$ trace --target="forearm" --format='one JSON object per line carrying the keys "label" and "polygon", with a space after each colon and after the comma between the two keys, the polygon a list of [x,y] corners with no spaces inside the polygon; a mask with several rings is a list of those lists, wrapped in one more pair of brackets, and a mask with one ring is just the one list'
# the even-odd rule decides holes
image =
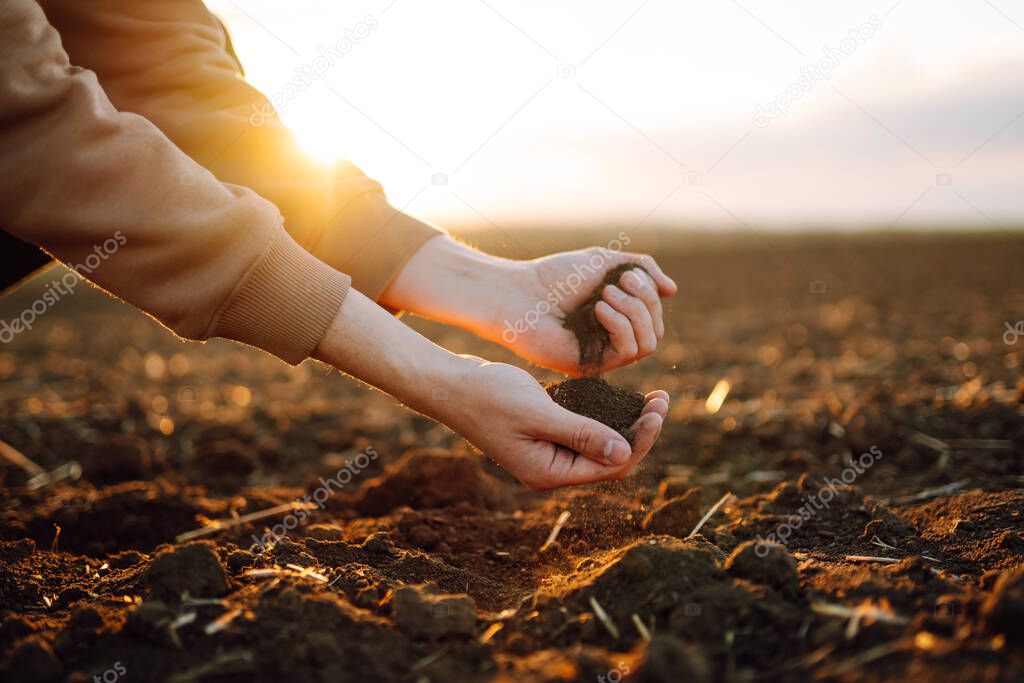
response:
{"label": "forearm", "polygon": [[314,357],[391,395],[412,409],[445,422],[460,381],[483,361],[472,357],[455,355],[428,340],[398,320],[364,295],[353,289],[348,294],[336,317],[314,353]]}
{"label": "forearm", "polygon": [[397,309],[406,310],[437,321],[471,330],[484,337],[491,337],[494,330],[500,329],[500,312],[495,302],[514,279],[523,273],[522,263],[490,255],[471,248],[446,235],[442,235],[429,240],[414,254],[381,295],[379,303]]}

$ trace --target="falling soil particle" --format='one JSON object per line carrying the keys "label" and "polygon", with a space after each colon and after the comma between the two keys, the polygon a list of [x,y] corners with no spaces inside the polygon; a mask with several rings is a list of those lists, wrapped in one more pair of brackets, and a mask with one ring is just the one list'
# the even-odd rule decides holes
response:
{"label": "falling soil particle", "polygon": [[571,331],[577,339],[579,347],[579,365],[583,375],[594,375],[599,373],[603,356],[610,343],[609,333],[598,320],[595,313],[595,306],[600,301],[603,290],[608,285],[617,284],[624,273],[635,268],[648,272],[637,264],[627,263],[616,267],[609,271],[599,286],[597,286],[585,302],[574,311],[566,315],[563,321],[563,327]]}
{"label": "falling soil particle", "polygon": [[548,385],[546,389],[553,400],[564,408],[600,422],[610,427],[628,439],[632,437],[632,426],[640,417],[644,404],[643,395],[627,389],[614,386],[597,377],[584,377],[570,379]]}

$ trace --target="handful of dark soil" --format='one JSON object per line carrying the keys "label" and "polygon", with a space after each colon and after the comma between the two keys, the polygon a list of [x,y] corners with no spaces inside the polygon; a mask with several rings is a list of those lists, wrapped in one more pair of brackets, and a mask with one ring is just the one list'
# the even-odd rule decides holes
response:
{"label": "handful of dark soil", "polygon": [[636,264],[627,263],[616,267],[609,271],[583,304],[564,318],[562,326],[574,333],[579,346],[579,366],[584,377],[566,380],[548,385],[545,389],[554,401],[566,409],[604,423],[631,441],[633,434],[632,426],[640,416],[644,405],[644,397],[637,392],[609,384],[598,376],[604,352],[610,345],[609,333],[596,318],[595,307],[600,300],[603,289],[608,285],[618,283],[621,276],[630,269],[637,268],[647,271]]}
{"label": "handful of dark soil", "polygon": [[648,272],[640,266],[632,263],[625,263],[610,270],[584,303],[574,311],[566,315],[563,321],[563,327],[571,331],[577,339],[579,347],[579,365],[584,374],[598,374],[604,353],[610,344],[609,333],[596,318],[595,307],[600,300],[602,292],[607,285],[618,284],[620,277],[629,270],[636,268]]}
{"label": "handful of dark soil", "polygon": [[547,385],[546,390],[554,401],[568,410],[598,421],[612,428],[628,440],[633,437],[632,426],[640,416],[644,405],[644,396],[631,390],[611,385],[599,377],[584,377],[570,379]]}

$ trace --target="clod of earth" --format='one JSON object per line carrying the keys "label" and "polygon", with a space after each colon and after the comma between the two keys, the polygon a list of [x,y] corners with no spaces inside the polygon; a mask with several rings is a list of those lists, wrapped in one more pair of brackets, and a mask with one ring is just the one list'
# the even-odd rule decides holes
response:
{"label": "clod of earth", "polygon": [[178,600],[185,592],[194,597],[216,597],[228,591],[228,583],[226,573],[211,543],[195,542],[161,552],[155,558],[146,572],[146,581],[155,596],[171,601]]}
{"label": "clod of earth", "polygon": [[691,488],[682,495],[658,502],[643,520],[642,527],[645,531],[658,534],[667,534],[685,537],[697,524],[701,517],[702,488]]}
{"label": "clod of earth", "polygon": [[982,615],[989,626],[993,631],[1005,634],[1010,640],[1019,643],[1024,643],[1024,629],[1022,629],[1022,619],[1024,619],[1024,568],[1018,568],[1002,574],[997,581],[992,593],[982,606]]}
{"label": "clod of earth", "polygon": [[690,683],[709,683],[712,679],[710,669],[706,661],[699,651],[691,645],[686,644],[671,635],[658,634],[646,645],[636,673],[636,680],[654,683],[674,683],[678,681],[686,681]]}
{"label": "clod of earth", "polygon": [[610,345],[609,333],[598,320],[595,313],[595,306],[601,299],[601,295],[606,285],[617,284],[624,273],[635,268],[648,272],[639,265],[628,263],[616,267],[609,271],[603,280],[594,290],[585,302],[574,311],[566,315],[562,323],[564,328],[570,330],[576,338],[579,346],[579,365],[583,375],[598,374],[605,351]]}
{"label": "clod of earth", "polygon": [[382,515],[402,505],[424,508],[437,508],[466,503],[494,509],[502,506],[504,494],[498,481],[484,470],[479,460],[457,456],[444,449],[411,449],[395,464],[387,468],[383,474],[366,482],[360,491],[360,497],[356,504],[359,512],[365,515]]}
{"label": "clod of earth", "polygon": [[747,541],[740,544],[731,554],[724,564],[725,571],[733,576],[761,584],[775,587],[790,597],[797,595],[800,587],[796,561],[783,545],[779,544],[759,541]]}
{"label": "clod of earth", "polygon": [[173,646],[173,642],[169,628],[176,618],[183,614],[183,610],[173,608],[162,600],[152,599],[146,599],[142,603],[131,609],[126,616],[124,628],[126,632],[136,639],[151,645],[160,646]]}
{"label": "clod of earth", "polygon": [[476,627],[476,607],[474,601],[466,595],[436,594],[436,587],[428,585],[422,586],[406,585],[394,591],[391,601],[392,615],[397,625],[415,636],[429,638],[438,638],[454,635],[472,635]]}
{"label": "clod of earth", "polygon": [[8,663],[8,672],[17,672],[24,677],[23,680],[37,681],[55,681],[61,677],[62,669],[50,645],[42,639],[31,638],[22,642],[13,652]]}
{"label": "clod of earth", "polygon": [[90,481],[107,484],[131,480],[145,480],[152,477],[154,470],[153,456],[146,440],[136,435],[127,435],[115,434],[106,437],[90,449],[85,460],[85,471]]}
{"label": "clod of earth", "polygon": [[599,377],[583,377],[570,379],[548,385],[546,390],[553,400],[564,408],[607,425],[628,439],[632,438],[632,426],[640,417],[644,404],[644,396],[631,390],[611,385]]}

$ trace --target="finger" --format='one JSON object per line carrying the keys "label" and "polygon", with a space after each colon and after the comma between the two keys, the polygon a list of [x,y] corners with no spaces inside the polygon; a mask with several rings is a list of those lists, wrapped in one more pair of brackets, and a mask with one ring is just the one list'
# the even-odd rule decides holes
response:
{"label": "finger", "polygon": [[604,465],[589,459],[575,457],[573,452],[553,444],[552,454],[543,457],[547,457],[548,462],[545,470],[537,475],[537,479],[530,483],[531,488],[541,490],[594,483],[612,479],[621,478],[620,473],[630,464],[615,466]]}
{"label": "finger", "polygon": [[605,301],[616,310],[626,316],[632,325],[638,349],[638,357],[648,355],[656,349],[657,343],[657,337],[654,330],[654,324],[646,305],[638,298],[631,296],[615,285],[609,285],[604,288],[602,295]]}
{"label": "finger", "polygon": [[608,331],[613,358],[604,361],[612,367],[624,364],[636,358],[638,353],[638,347],[632,325],[627,317],[614,309],[604,301],[599,301],[595,307],[595,315],[604,328]]}
{"label": "finger", "polygon": [[642,409],[641,415],[647,414],[652,412],[659,415],[664,418],[668,410],[668,402],[660,398],[656,398],[647,402]]}
{"label": "finger", "polygon": [[662,297],[672,296],[677,292],[678,288],[674,280],[665,274],[654,258],[649,255],[631,253],[625,254],[631,261],[644,267],[654,280]]}
{"label": "finger", "polygon": [[591,481],[620,480],[632,473],[648,453],[660,434],[663,422],[661,415],[653,414],[643,415],[632,425],[635,432],[631,457],[624,465],[616,467],[606,467],[598,471],[593,470],[580,473],[566,472],[566,477],[578,476],[584,474],[591,476],[599,476],[601,479],[591,479]]}
{"label": "finger", "polygon": [[654,325],[655,335],[660,340],[664,334],[664,327],[661,301],[655,284],[651,276],[644,272],[637,269],[633,269],[621,275],[620,282],[623,290],[644,302],[647,307]]}
{"label": "finger", "polygon": [[658,414],[644,415],[633,425],[636,432],[633,449],[630,457],[624,465],[614,466],[605,465],[593,460],[573,457],[574,453],[563,448],[555,447],[549,456],[546,470],[530,483],[531,487],[539,490],[621,479],[630,474],[644,458],[656,440],[661,431],[662,419]]}
{"label": "finger", "polygon": [[645,396],[645,404],[642,410],[641,415],[651,412],[656,412],[664,418],[667,414],[670,401],[668,393],[663,390],[656,390],[649,393]]}
{"label": "finger", "polygon": [[642,459],[649,451],[657,439],[661,432],[663,424],[663,416],[653,412],[642,415],[633,426],[635,433],[633,440],[633,455],[635,459]]}
{"label": "finger", "polygon": [[666,403],[670,402],[670,396],[666,391],[662,390],[655,390],[645,395],[645,401],[649,401],[655,398],[659,398],[663,399]]}
{"label": "finger", "polygon": [[603,465],[619,467],[628,462],[631,456],[631,446],[625,438],[606,425],[568,410],[552,403],[550,414],[543,420],[539,435],[578,454]]}

